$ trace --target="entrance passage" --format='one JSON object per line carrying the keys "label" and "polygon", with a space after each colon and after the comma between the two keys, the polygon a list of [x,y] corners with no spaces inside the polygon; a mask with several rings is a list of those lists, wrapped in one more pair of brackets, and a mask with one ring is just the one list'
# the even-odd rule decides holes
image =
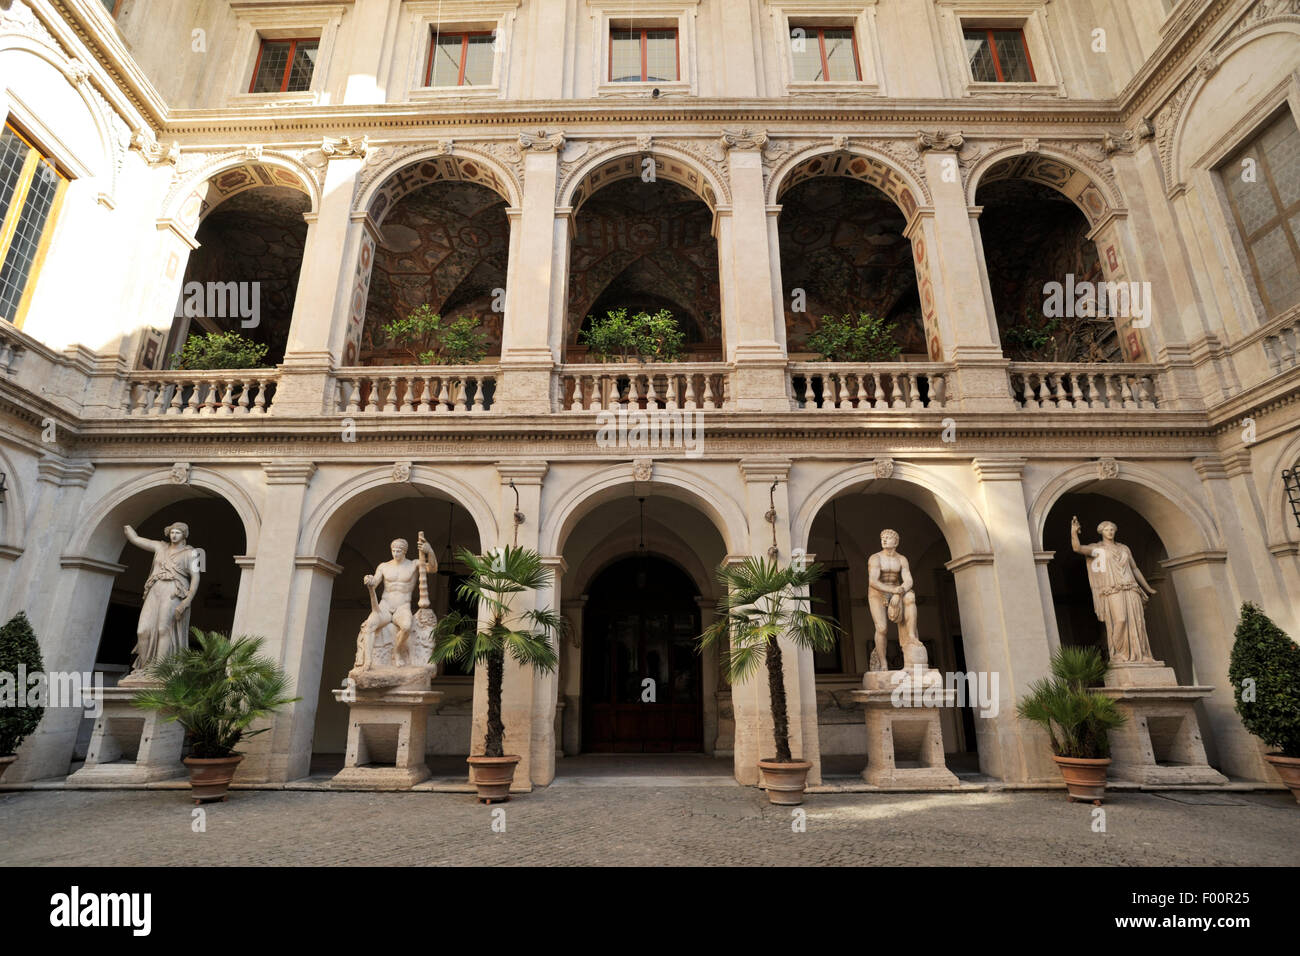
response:
{"label": "entrance passage", "polygon": [[583,750],[590,752],[702,752],[703,732],[701,661],[694,648],[700,622],[696,588],[690,578],[670,562],[649,555],[619,561],[600,573],[590,585],[583,630],[583,674],[582,678]]}

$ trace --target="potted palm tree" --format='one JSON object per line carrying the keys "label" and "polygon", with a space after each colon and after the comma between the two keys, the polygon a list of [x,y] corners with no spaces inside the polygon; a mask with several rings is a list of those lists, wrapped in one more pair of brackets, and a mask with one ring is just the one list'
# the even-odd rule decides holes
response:
{"label": "potted palm tree", "polygon": [[1276,751],[1265,755],[1300,804],[1300,647],[1253,603],[1243,604],[1230,658],[1229,675],[1237,710],[1246,728]]}
{"label": "potted palm tree", "polygon": [[0,628],[0,674],[10,675],[15,699],[7,701],[0,695],[0,777],[17,758],[16,751],[23,740],[35,730],[43,714],[44,706],[29,701],[27,684],[16,679],[22,667],[29,676],[43,672],[43,662],[38,642],[24,612],[20,612]]}
{"label": "potted palm tree", "polygon": [[480,803],[507,801],[519,755],[504,753],[505,728],[502,718],[502,693],[506,653],[520,665],[545,673],[553,671],[559,662],[550,638],[563,631],[563,619],[551,609],[533,609],[514,614],[511,605],[515,595],[550,587],[554,573],[544,566],[538,551],[510,546],[480,556],[462,548],[457,559],[470,571],[457,594],[476,609],[474,617],[452,610],[437,624],[432,662],[455,661],[467,669],[483,664],[487,673],[487,721],[483,752],[468,757]]}
{"label": "potted palm tree", "polygon": [[138,708],[159,711],[185,728],[191,754],[182,761],[189,768],[194,802],[225,800],[230,782],[243,756],[233,749],[244,739],[264,732],[267,728],[249,730],[252,723],[301,698],[289,697],[289,679],[274,659],[261,655],[262,637],[241,637],[233,639],[217,632],[206,633],[192,627],[197,646],[181,649],[154,662],[145,671],[160,686],[139,692],[132,701]]}
{"label": "potted palm tree", "polygon": [[738,564],[720,566],[716,575],[724,590],[715,621],[699,636],[699,651],[728,641],[719,651],[719,667],[731,684],[742,683],[762,665],[766,666],[773,721],[774,756],[758,761],[770,802],[788,807],[802,803],[810,761],[792,758],[780,636],[785,635],[797,646],[822,651],[834,649],[837,625],[829,618],[810,613],[809,587],[821,576],[822,566],[792,564],[781,568],[776,561],[751,556]]}
{"label": "potted palm tree", "polygon": [[1050,658],[1051,677],[1030,683],[1029,693],[1018,705],[1018,715],[1044,727],[1048,732],[1054,759],[1066,783],[1069,801],[1100,803],[1104,797],[1109,756],[1109,731],[1121,725],[1125,719],[1112,698],[1092,692],[1089,688],[1100,684],[1109,666],[1097,648],[1064,646]]}

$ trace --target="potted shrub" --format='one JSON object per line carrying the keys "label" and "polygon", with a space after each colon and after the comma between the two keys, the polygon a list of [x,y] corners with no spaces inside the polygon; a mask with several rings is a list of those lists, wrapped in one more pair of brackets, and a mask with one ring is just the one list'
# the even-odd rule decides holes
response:
{"label": "potted shrub", "polygon": [[1230,657],[1229,677],[1238,711],[1246,728],[1276,751],[1265,755],[1300,804],[1300,647],[1253,603],[1243,604]]}
{"label": "potted shrub", "polygon": [[1060,647],[1050,660],[1051,677],[1030,683],[1029,693],[1018,705],[1018,715],[1044,727],[1048,732],[1054,759],[1066,783],[1069,800],[1100,804],[1104,796],[1109,758],[1109,731],[1121,725],[1125,719],[1112,698],[1092,692],[1089,688],[1101,683],[1109,666],[1096,647]]}
{"label": "potted shrub", "polygon": [[653,314],[641,311],[629,316],[627,307],[608,311],[604,318],[592,317],[588,328],[579,331],[579,341],[604,361],[615,359],[625,363],[633,360],[670,362],[679,359],[685,336],[672,312],[663,308]]}
{"label": "potted shrub", "polygon": [[426,303],[413,310],[405,319],[399,319],[382,326],[382,330],[388,338],[421,365],[465,365],[479,363],[487,353],[487,335],[480,330],[481,321],[478,317],[462,316],[447,322]]}
{"label": "potted shrub", "polygon": [[473,616],[452,610],[437,624],[432,662],[455,661],[467,670],[483,664],[487,672],[487,721],[483,753],[468,756],[480,802],[489,803],[509,800],[509,791],[520,755],[504,753],[505,728],[502,719],[502,692],[506,653],[520,665],[545,673],[553,671],[559,662],[550,638],[564,629],[561,617],[551,609],[532,609],[513,615],[510,605],[514,595],[550,587],[554,573],[544,566],[538,551],[510,546],[480,556],[462,548],[457,558],[469,571],[457,594],[476,610]]}
{"label": "potted shrub", "polygon": [[15,696],[11,701],[5,699],[8,695],[0,691],[0,778],[16,758],[16,752],[23,740],[35,730],[45,709],[39,704],[32,705],[28,699],[26,682],[18,680],[21,665],[27,675],[43,673],[43,662],[38,642],[24,612],[20,612],[0,628],[0,675],[6,675]]}
{"label": "potted shrub", "polygon": [[264,362],[268,349],[267,345],[257,343],[235,331],[192,334],[188,336],[181,351],[172,355],[176,369],[187,371],[252,369],[264,367]]}
{"label": "potted shrub", "polygon": [[270,729],[249,730],[255,721],[300,698],[288,696],[289,680],[276,661],[261,654],[262,637],[240,637],[233,639],[217,632],[204,633],[196,627],[191,630],[198,645],[179,650],[150,664],[145,673],[162,686],[138,692],[132,703],[145,710],[156,710],[185,727],[191,754],[182,761],[189,769],[195,803],[224,799],[237,767],[243,756],[234,750],[242,740]]}
{"label": "potted shrub", "polygon": [[837,627],[831,619],[811,613],[809,587],[821,576],[822,566],[792,564],[781,568],[776,561],[751,556],[737,565],[722,565],[716,574],[725,594],[719,602],[717,618],[698,639],[700,652],[727,639],[727,645],[719,648],[719,666],[726,679],[733,684],[743,682],[762,665],[766,666],[773,721],[774,757],[759,760],[759,769],[771,803],[790,807],[802,803],[810,761],[792,758],[782,653],[778,638],[784,634],[797,646],[822,651],[834,649]]}

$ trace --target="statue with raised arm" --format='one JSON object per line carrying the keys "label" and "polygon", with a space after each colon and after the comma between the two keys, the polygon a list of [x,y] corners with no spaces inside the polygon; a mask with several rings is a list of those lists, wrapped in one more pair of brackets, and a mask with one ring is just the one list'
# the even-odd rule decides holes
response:
{"label": "statue with raised arm", "polygon": [[[407,555],[409,545],[406,539],[399,538],[391,542],[392,559],[377,566],[373,575],[367,575],[362,579],[370,595],[371,612],[363,624],[359,634],[355,669],[361,671],[379,667],[398,667],[427,664],[427,654],[425,660],[412,660],[410,643],[413,625],[417,623],[410,606],[417,586],[431,571],[436,573],[437,561],[422,532],[419,537],[419,561],[410,560]],[[427,583],[422,583],[422,605],[427,605]],[[383,586],[382,598],[376,591]]]}
{"label": "statue with raised arm", "polygon": [[1091,545],[1081,545],[1079,539],[1080,521],[1074,516],[1071,523],[1071,549],[1088,559],[1087,569],[1097,618],[1105,624],[1110,662],[1115,663],[1153,662],[1144,616],[1148,596],[1157,593],[1147,582],[1138,568],[1128,547],[1115,540],[1117,525],[1112,521],[1103,521],[1096,529],[1103,539]]}
{"label": "statue with raised arm", "polygon": [[868,603],[875,626],[874,647],[870,656],[868,671],[884,671],[888,669],[886,655],[888,622],[898,623],[900,644],[908,667],[926,666],[927,656],[917,634],[917,611],[909,560],[897,551],[900,535],[892,529],[884,529],[880,536],[882,550],[868,559],[869,588]]}
{"label": "statue with raised arm", "polygon": [[155,661],[187,646],[191,606],[200,581],[201,562],[200,551],[188,545],[189,526],[182,522],[174,522],[164,529],[165,540],[156,541],[140,537],[129,524],[123,527],[129,543],[153,552],[152,566],[144,588],[144,599],[139,618],[131,676],[136,676]]}

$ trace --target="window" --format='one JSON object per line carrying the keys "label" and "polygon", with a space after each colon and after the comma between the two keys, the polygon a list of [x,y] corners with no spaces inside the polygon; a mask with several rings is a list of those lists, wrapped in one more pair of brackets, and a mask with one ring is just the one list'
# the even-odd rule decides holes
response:
{"label": "window", "polygon": [[486,86],[492,83],[495,53],[494,48],[495,38],[492,32],[439,33],[434,29],[425,76],[425,87],[461,86]]}
{"label": "window", "polygon": [[991,82],[1004,83],[1036,81],[1024,33],[1022,29],[972,28],[964,28],[965,47],[973,78],[977,82]]}
{"label": "window", "polygon": [[68,180],[46,157],[12,126],[6,124],[0,142],[0,283],[0,319],[19,325],[29,300],[32,282],[47,248],[52,224]]}
{"label": "window", "polygon": [[640,28],[610,27],[610,67],[609,78],[611,82],[672,82],[679,79],[678,56],[678,37],[676,28]]}
{"label": "window", "polygon": [[262,40],[252,82],[249,93],[301,92],[309,90],[314,70],[319,43],[317,38],[306,39]]}
{"label": "window", "polygon": [[112,17],[116,17],[118,8],[121,4],[122,0],[101,0],[102,3],[107,13]]}
{"label": "window", "polygon": [[854,32],[851,27],[831,27],[796,26],[791,28],[791,55],[793,79],[797,82],[821,81],[832,82],[853,82],[861,79]]}
{"label": "window", "polygon": [[1293,116],[1288,112],[1265,128],[1244,148],[1226,162],[1221,170],[1231,208],[1257,286],[1269,317],[1275,316],[1300,303],[1300,131]]}

